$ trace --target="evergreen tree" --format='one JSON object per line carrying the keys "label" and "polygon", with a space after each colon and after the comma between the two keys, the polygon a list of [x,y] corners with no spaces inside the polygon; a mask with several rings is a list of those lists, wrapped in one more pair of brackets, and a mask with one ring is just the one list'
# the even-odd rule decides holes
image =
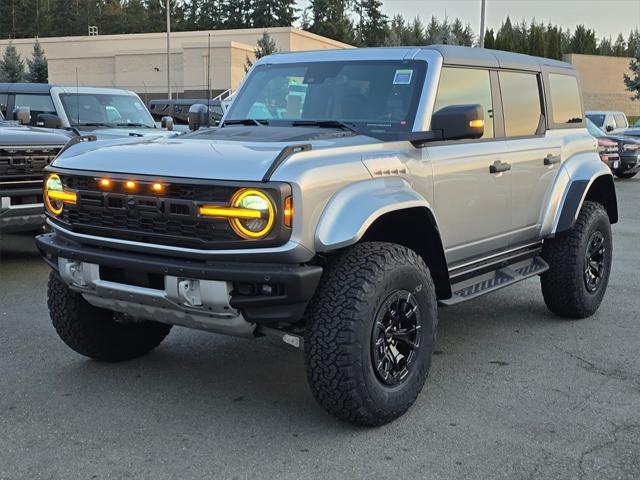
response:
{"label": "evergreen tree", "polygon": [[9,42],[0,61],[0,82],[7,82],[14,83],[23,81],[25,76],[25,67],[24,63],[12,42]]}
{"label": "evergreen tree", "polygon": [[508,51],[514,51],[514,40],[513,29],[511,21],[508,16],[505,21],[501,26],[500,30],[497,32],[495,44],[495,48],[499,50]]}
{"label": "evergreen tree", "polygon": [[241,28],[245,28],[249,26],[267,26],[262,22],[257,22],[259,24],[251,23],[251,4],[249,0],[227,0],[220,5],[220,11],[222,19],[220,24],[224,28],[234,29]]}
{"label": "evergreen tree", "polygon": [[435,16],[432,16],[426,28],[425,35],[425,41],[426,45],[437,44],[441,42],[441,31],[440,24],[438,20]]}
{"label": "evergreen tree", "polygon": [[263,57],[274,53],[278,51],[275,41],[271,37],[265,30],[262,35],[258,40],[255,48],[254,49],[254,58],[253,62],[247,55],[245,65],[245,72],[248,72],[251,67],[253,66],[254,62]]}
{"label": "evergreen tree", "polygon": [[570,49],[571,53],[582,54],[597,54],[597,47],[595,33],[592,29],[587,29],[583,24],[577,26],[571,39],[570,44]]}
{"label": "evergreen tree", "polygon": [[124,6],[124,14],[123,12],[124,21],[123,30],[127,33],[142,33],[146,31],[146,25],[148,21],[147,12],[145,8],[143,0],[128,0]]}
{"label": "evergreen tree", "polygon": [[629,68],[631,72],[631,75],[624,74],[624,82],[627,90],[633,93],[632,100],[640,100],[640,48],[636,48],[635,57],[630,61]]}
{"label": "evergreen tree", "polygon": [[495,42],[494,33],[493,29],[488,29],[485,34],[484,39],[484,48],[493,49],[495,48]]}
{"label": "evergreen tree", "polygon": [[353,24],[348,14],[348,4],[347,0],[311,0],[310,3],[312,22],[309,30],[313,33],[347,43],[353,43],[355,39],[353,34],[354,30]]}
{"label": "evergreen tree", "polygon": [[455,44],[465,46],[472,46],[474,41],[474,35],[472,30],[469,24],[465,26],[460,19],[456,18],[451,27],[451,32],[454,38]]}
{"label": "evergreen tree", "polygon": [[635,57],[638,49],[640,49],[640,30],[636,29],[630,32],[629,37],[627,43],[627,48],[626,55],[629,57]]}
{"label": "evergreen tree", "polygon": [[626,52],[626,43],[622,34],[620,33],[617,38],[614,45],[613,46],[613,55],[618,57],[622,57],[625,56]]}
{"label": "evergreen tree", "polygon": [[401,14],[396,14],[391,20],[387,29],[387,31],[384,46],[400,46],[403,44],[403,40],[405,27],[405,21]]}
{"label": "evergreen tree", "polygon": [[545,53],[545,48],[544,31],[543,26],[532,22],[529,31],[528,54],[535,56],[544,57]]}
{"label": "evergreen tree", "polygon": [[222,26],[222,17],[223,11],[222,6],[218,0],[201,0],[200,6],[198,12],[198,19],[197,26],[199,30],[210,30],[218,28]]}
{"label": "evergreen tree", "polygon": [[546,29],[545,41],[546,41],[545,51],[545,55],[549,58],[560,60],[562,60],[562,36],[560,30],[555,26],[549,24]]}
{"label": "evergreen tree", "polygon": [[356,7],[360,15],[360,21],[358,27],[358,40],[360,45],[370,47],[376,47],[384,45],[386,36],[387,18],[381,11],[382,3],[380,0],[359,0]]}
{"label": "evergreen tree", "polygon": [[27,63],[29,72],[27,76],[29,82],[36,83],[48,83],[48,63],[43,49],[37,39],[33,47],[32,59],[27,59]]}
{"label": "evergreen tree", "polygon": [[79,0],[50,0],[50,7],[46,16],[46,30],[47,36],[70,36],[87,35],[88,32],[86,23],[82,22],[81,7]]}
{"label": "evergreen tree", "polygon": [[609,38],[603,37],[600,41],[599,45],[598,46],[597,52],[599,55],[608,56],[612,56],[613,54],[613,49],[612,45],[611,38]]}
{"label": "evergreen tree", "polygon": [[[272,2],[272,7],[273,13],[276,19],[276,26],[284,27],[291,26],[298,20],[298,13],[299,11],[296,0],[277,0]],[[383,23],[386,24],[386,16]]]}
{"label": "evergreen tree", "polygon": [[[513,28],[513,51],[519,53],[528,54],[530,50],[530,32],[526,22],[523,20]],[[531,25],[535,25],[535,20],[533,20]]]}
{"label": "evergreen tree", "polygon": [[404,32],[403,38],[405,45],[416,46],[423,46],[426,42],[424,25],[419,17],[415,17],[411,24],[407,26]]}

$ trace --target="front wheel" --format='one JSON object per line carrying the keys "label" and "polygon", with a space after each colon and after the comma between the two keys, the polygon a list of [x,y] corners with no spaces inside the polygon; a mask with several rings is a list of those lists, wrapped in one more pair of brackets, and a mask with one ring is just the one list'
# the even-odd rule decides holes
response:
{"label": "front wheel", "polygon": [[573,228],[564,235],[544,242],[542,257],[550,266],[549,270],[540,276],[543,296],[548,308],[557,315],[572,318],[586,318],[596,312],[601,303],[607,288],[612,262],[612,236],[609,218],[602,204],[590,201],[585,201]]}
{"label": "front wheel", "polygon": [[385,243],[371,242],[357,245],[331,259],[307,314],[307,327],[305,341],[305,362],[308,381],[314,396],[323,408],[338,418],[360,425],[373,426],[384,424],[402,415],[414,402],[421,390],[429,371],[436,333],[437,319],[437,304],[434,285],[428,269],[422,259],[413,251],[401,246]]}
{"label": "front wheel", "polygon": [[114,312],[96,307],[90,304],[78,293],[74,292],[51,271],[49,279],[47,302],[52,323],[60,338],[71,348],[78,353],[97,360],[112,362],[127,360],[144,355],[159,345],[171,329],[171,325],[148,321],[123,322],[122,317]]}
{"label": "front wheel", "polygon": [[638,172],[628,172],[616,171],[615,174],[618,178],[623,179],[629,179],[635,176]]}

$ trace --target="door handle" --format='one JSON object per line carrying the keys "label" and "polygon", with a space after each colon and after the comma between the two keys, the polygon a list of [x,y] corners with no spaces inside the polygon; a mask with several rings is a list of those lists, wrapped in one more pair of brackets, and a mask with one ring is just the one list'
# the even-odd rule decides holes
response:
{"label": "door handle", "polygon": [[561,162],[561,158],[560,155],[556,155],[548,154],[544,159],[544,165],[547,166],[556,164]]}
{"label": "door handle", "polygon": [[490,172],[491,174],[495,174],[505,172],[511,170],[511,164],[507,163],[503,163],[502,161],[497,161],[490,165]]}

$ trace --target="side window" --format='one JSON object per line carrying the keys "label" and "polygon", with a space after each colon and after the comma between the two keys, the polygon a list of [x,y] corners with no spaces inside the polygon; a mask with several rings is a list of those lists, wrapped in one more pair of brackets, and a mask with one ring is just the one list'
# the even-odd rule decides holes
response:
{"label": "side window", "polygon": [[57,113],[53,104],[51,97],[47,95],[20,94],[16,94],[15,99],[15,107],[29,107],[31,111],[31,124],[35,125],[37,120],[37,116],[42,113],[53,114]]}
{"label": "side window", "polygon": [[621,129],[622,128],[627,128],[628,126],[626,118],[624,114],[620,113],[615,113],[614,116],[616,127],[617,128]]}
{"label": "side window", "polygon": [[508,72],[498,72],[504,113],[505,131],[507,137],[530,136],[537,133],[542,113],[539,81],[537,74]]}
{"label": "side window", "polygon": [[7,108],[8,96],[7,94],[0,94],[0,113],[1,113],[6,117],[7,111],[6,113]]}
{"label": "side window", "polygon": [[555,74],[549,74],[549,81],[551,102],[553,113],[553,122],[556,124],[561,124],[582,123],[583,117],[578,84],[576,77],[571,75]]}
{"label": "side window", "polygon": [[494,138],[493,110],[490,79],[489,71],[481,69],[470,69],[462,68],[444,67],[441,72],[434,110],[436,112],[445,107],[453,105],[478,104],[482,106],[484,111],[485,128],[483,138]]}

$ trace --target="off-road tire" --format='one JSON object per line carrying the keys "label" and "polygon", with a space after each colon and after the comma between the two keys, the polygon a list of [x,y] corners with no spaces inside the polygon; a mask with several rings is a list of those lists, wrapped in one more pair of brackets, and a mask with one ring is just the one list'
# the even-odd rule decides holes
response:
{"label": "off-road tire", "polygon": [[137,322],[117,322],[114,312],[92,306],[79,294],[70,290],[66,284],[59,279],[55,273],[51,272],[49,277],[47,302],[52,323],[60,338],[72,349],[78,353],[96,360],[110,362],[124,361],[144,355],[157,347],[171,330],[171,326],[151,321]]}
{"label": "off-road tire", "polygon": [[621,179],[629,179],[637,175],[638,172],[620,172],[616,171],[615,174],[615,176]]}
{"label": "off-road tire", "polygon": [[[425,263],[414,251],[395,244],[376,242],[358,244],[331,258],[306,315],[305,362],[308,382],[315,398],[324,409],[338,418],[358,425],[375,426],[390,422],[405,413],[414,402],[422,389],[430,368],[432,353],[436,337],[437,317],[437,303],[433,281]],[[388,295],[395,291],[412,292],[412,299],[418,307],[421,336],[411,367],[401,383],[393,386],[385,385],[377,375],[373,365],[372,341],[374,318]]]}
{"label": "off-road tire", "polygon": [[[541,275],[541,284],[543,296],[547,307],[554,313],[562,317],[575,318],[587,318],[596,312],[600,305],[607,288],[612,262],[612,237],[609,217],[602,204],[585,200],[574,226],[570,231],[555,238],[544,242],[542,256],[550,267],[548,271]],[[588,243],[596,230],[603,234],[605,247],[604,262],[605,268],[598,288],[593,292],[588,291],[585,280],[586,254]]]}

